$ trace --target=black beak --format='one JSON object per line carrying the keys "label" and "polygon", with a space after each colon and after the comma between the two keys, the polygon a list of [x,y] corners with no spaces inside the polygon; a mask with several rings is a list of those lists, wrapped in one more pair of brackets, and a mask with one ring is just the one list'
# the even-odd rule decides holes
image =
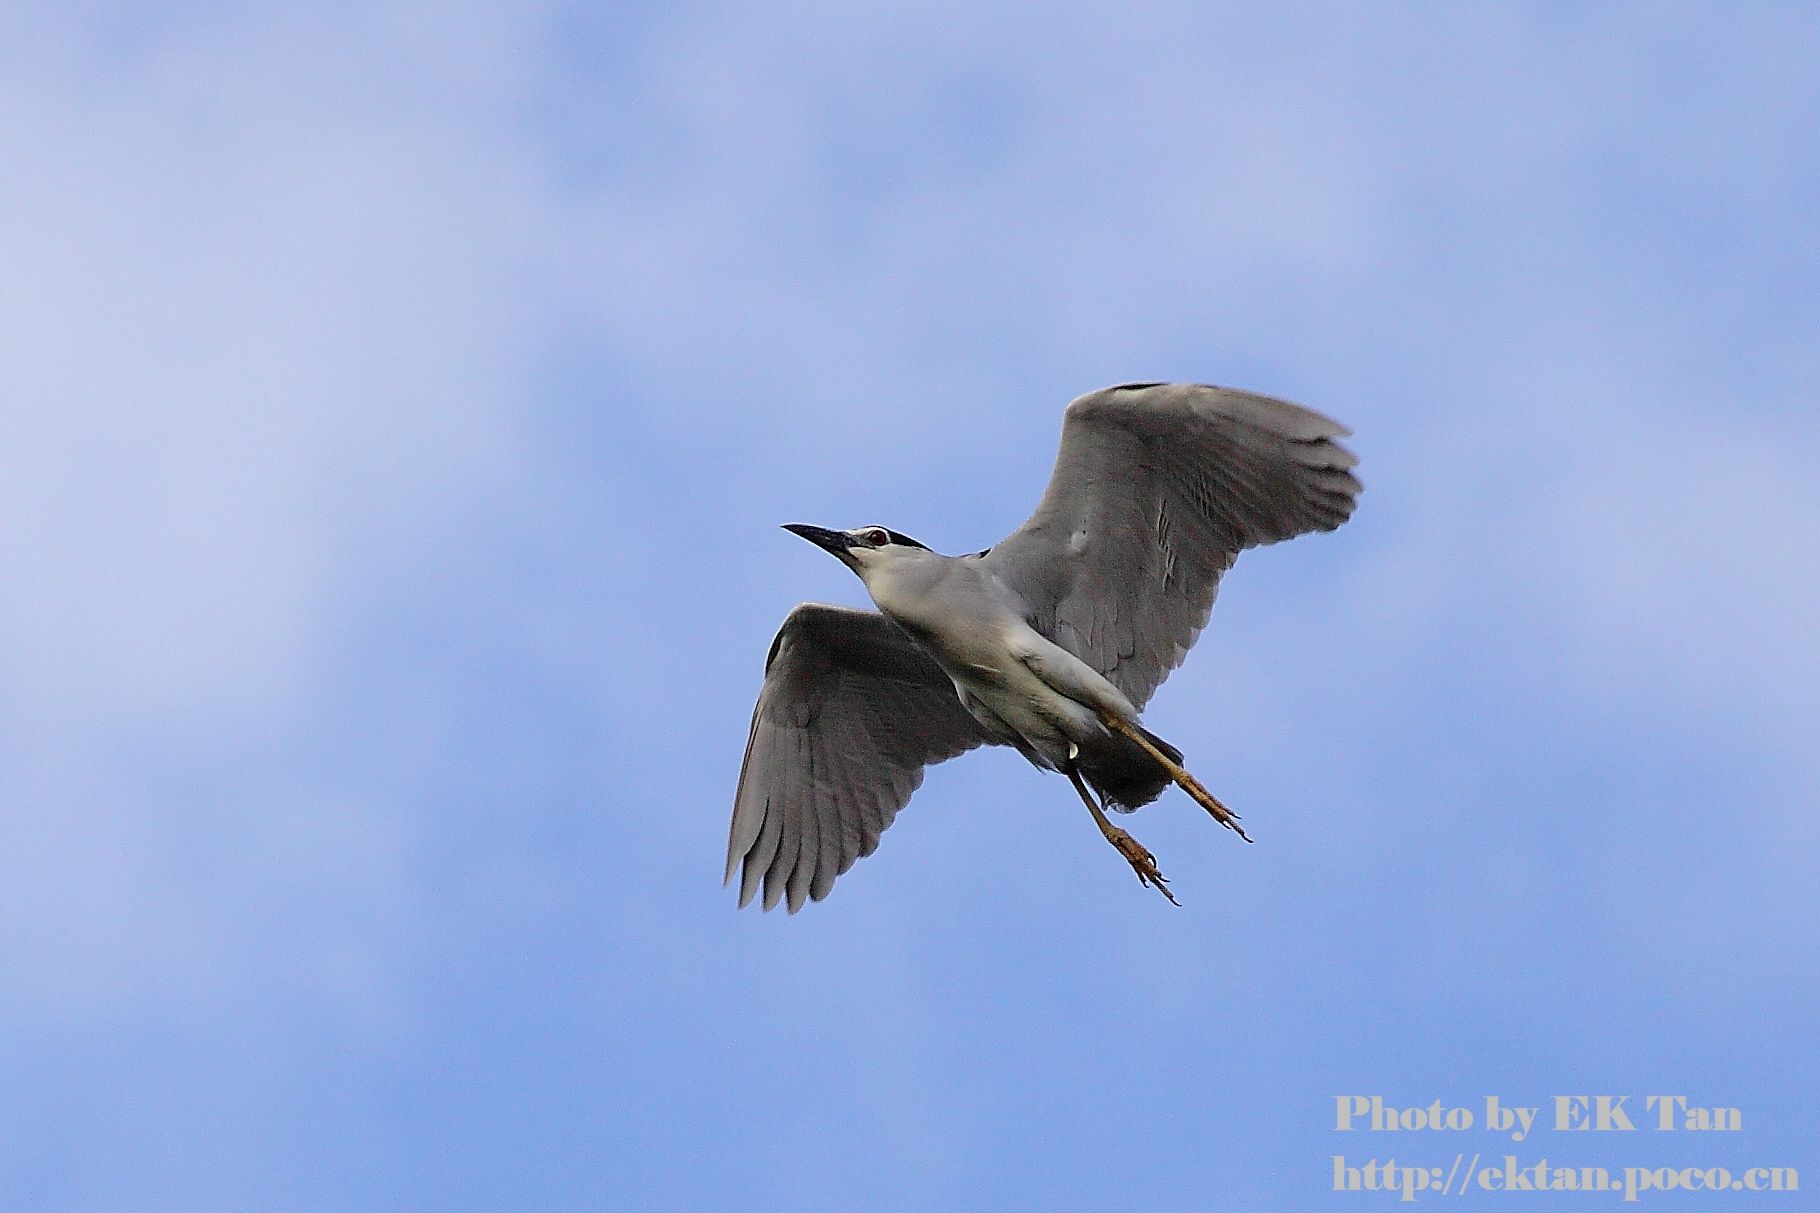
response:
{"label": "black beak", "polygon": [[846,562],[846,553],[857,543],[853,538],[845,533],[805,524],[787,524],[782,528],[822,548]]}

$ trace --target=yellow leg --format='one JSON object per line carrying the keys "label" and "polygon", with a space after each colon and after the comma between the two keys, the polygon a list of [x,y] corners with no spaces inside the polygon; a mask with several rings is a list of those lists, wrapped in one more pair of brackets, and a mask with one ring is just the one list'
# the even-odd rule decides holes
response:
{"label": "yellow leg", "polygon": [[1095,800],[1076,769],[1070,763],[1065,771],[1106,839],[1115,846],[1131,865],[1141,883],[1155,888],[1173,904],[1180,904],[1167,887],[1167,881],[1158,870],[1154,856],[1127,832],[1113,825]]}
{"label": "yellow leg", "polygon": [[1099,718],[1109,728],[1120,733],[1141,746],[1161,765],[1174,781],[1221,824],[1234,831],[1247,842],[1251,841],[1238,822],[1238,816],[1230,811],[1187,771],[1156,747],[1143,732],[1113,714],[1102,711]]}

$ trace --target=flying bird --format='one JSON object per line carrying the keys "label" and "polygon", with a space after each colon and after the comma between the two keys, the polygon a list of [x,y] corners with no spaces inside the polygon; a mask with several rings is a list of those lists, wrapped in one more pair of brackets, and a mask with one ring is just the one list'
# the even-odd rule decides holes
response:
{"label": "flying bird", "polygon": [[1066,775],[1101,831],[1147,886],[1176,901],[1152,854],[1106,815],[1147,805],[1174,782],[1223,825],[1246,837],[1236,817],[1184,768],[1182,752],[1142,726],[1140,710],[1205,628],[1221,577],[1244,549],[1342,525],[1360,492],[1353,455],[1335,441],[1351,431],[1319,413],[1272,397],[1205,385],[1133,382],[1082,395],[1067,406],[1056,465],[1035,513],[1009,537],[981,553],[947,557],[883,525],[836,531],[797,523],[785,528],[829,552],[861,578],[878,611],[805,603],[789,613],[770,648],[735,797],[725,879],[739,872],[742,908],[762,888],[764,909],[822,899],[858,858],[869,855],[930,766],[982,745],[1011,745],[1039,768]]}

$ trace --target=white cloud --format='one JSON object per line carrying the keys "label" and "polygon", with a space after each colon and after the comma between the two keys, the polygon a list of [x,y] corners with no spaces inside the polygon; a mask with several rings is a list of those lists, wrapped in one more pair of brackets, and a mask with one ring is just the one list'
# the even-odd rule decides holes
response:
{"label": "white cloud", "polygon": [[[14,1003],[96,1008],[114,991],[186,969],[185,952],[226,983],[261,904],[302,882],[323,899],[287,937],[307,951],[352,901],[382,911],[397,895],[396,808],[330,789],[288,790],[270,777],[185,782],[185,771],[270,759],[273,736],[307,727],[355,613],[396,584],[397,553],[442,531],[444,513],[518,464],[515,418],[543,317],[535,280],[549,221],[538,172],[513,127],[514,86],[524,69],[511,15],[441,25],[382,9],[353,19],[281,9],[153,22],[119,44],[120,25],[43,24],[30,61],[14,56],[0,86],[0,125],[10,164],[0,217],[9,288],[0,304],[8,345],[0,436],[10,467],[0,486],[0,542],[10,575],[0,606],[0,719],[12,754],[0,792],[0,852],[6,856],[0,939]],[[347,882],[336,873],[377,866],[381,880]],[[316,837],[273,837],[271,820],[296,814],[288,830]]]}

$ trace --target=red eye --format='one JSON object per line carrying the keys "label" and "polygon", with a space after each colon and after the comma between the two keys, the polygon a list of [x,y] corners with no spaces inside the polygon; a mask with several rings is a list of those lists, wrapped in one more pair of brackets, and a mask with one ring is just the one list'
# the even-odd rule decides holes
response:
{"label": "red eye", "polygon": [[883,529],[875,528],[867,533],[867,539],[875,546],[885,546],[890,540],[889,532]]}

